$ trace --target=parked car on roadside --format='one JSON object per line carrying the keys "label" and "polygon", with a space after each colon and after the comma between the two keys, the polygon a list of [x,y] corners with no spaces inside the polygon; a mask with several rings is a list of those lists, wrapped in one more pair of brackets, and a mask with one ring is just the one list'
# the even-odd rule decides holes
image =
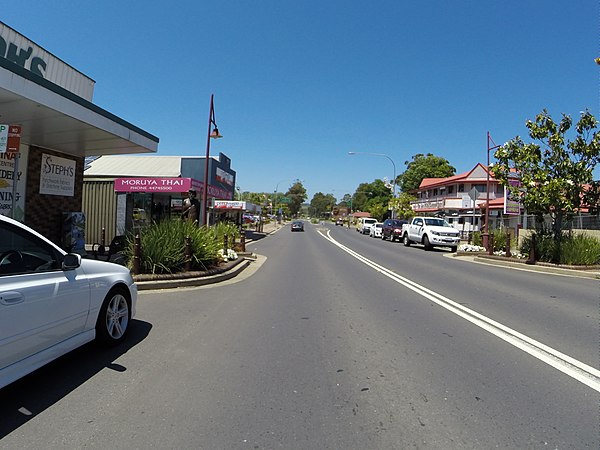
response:
{"label": "parked car on roadside", "polygon": [[343,226],[344,224],[344,222],[342,218],[338,218],[335,223],[336,226]]}
{"label": "parked car on roadside", "polygon": [[402,225],[409,223],[405,220],[395,219],[386,219],[383,223],[381,238],[384,240],[389,239],[392,241],[396,240],[401,241],[402,239]]}
{"label": "parked car on roadside", "polygon": [[95,339],[107,345],[114,345],[125,339],[131,320],[135,313],[137,288],[128,269],[113,263],[83,258],[77,254],[68,254],[40,234],[19,222],[0,215],[0,388],[7,385],[80,346]]}
{"label": "parked car on roadside", "polygon": [[368,234],[369,232],[369,228],[374,224],[378,222],[377,219],[368,217],[370,218],[359,218],[357,225],[357,231],[363,234]]}
{"label": "parked car on roadside", "polygon": [[445,220],[441,218],[431,217],[414,217],[410,223],[403,226],[403,241],[405,246],[409,246],[413,243],[422,244],[426,250],[430,250],[433,246],[442,247],[448,247],[452,252],[456,252],[457,248],[460,243],[460,232],[454,228]]}
{"label": "parked car on roadside", "polygon": [[369,229],[369,236],[375,238],[381,238],[382,234],[382,229],[383,223],[379,222],[374,223]]}

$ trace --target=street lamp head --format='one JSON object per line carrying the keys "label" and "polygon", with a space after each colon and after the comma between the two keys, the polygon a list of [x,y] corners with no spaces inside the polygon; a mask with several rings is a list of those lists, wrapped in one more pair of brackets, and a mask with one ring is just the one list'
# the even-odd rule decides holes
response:
{"label": "street lamp head", "polygon": [[215,127],[211,133],[210,136],[210,138],[216,139],[224,137],[219,133],[219,132],[218,128]]}

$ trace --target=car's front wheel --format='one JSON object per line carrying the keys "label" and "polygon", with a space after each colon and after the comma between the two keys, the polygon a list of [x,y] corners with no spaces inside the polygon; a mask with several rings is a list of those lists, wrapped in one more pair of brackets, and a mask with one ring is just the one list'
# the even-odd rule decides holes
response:
{"label": "car's front wheel", "polygon": [[407,233],[405,233],[403,237],[403,242],[406,247],[410,246],[411,243]]}
{"label": "car's front wheel", "polygon": [[427,250],[427,251],[432,249],[432,246],[427,235],[424,235],[423,240],[424,249]]}
{"label": "car's front wheel", "polygon": [[124,340],[129,324],[131,317],[131,304],[128,297],[122,289],[116,289],[109,292],[103,303],[97,320],[96,329],[96,339],[106,345],[115,345]]}

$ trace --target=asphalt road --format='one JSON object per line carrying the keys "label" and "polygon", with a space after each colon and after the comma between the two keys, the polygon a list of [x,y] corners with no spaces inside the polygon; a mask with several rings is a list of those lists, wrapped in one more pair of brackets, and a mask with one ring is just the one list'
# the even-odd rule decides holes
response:
{"label": "asphalt road", "polygon": [[588,375],[584,365],[598,368],[600,290],[598,281],[485,266],[449,258],[445,250],[426,252],[421,248],[373,239],[346,228],[307,225],[305,233],[291,233],[287,227],[264,239],[251,243],[249,249],[267,257],[233,282],[210,287],[141,293],[130,339],[125,346],[106,351],[91,344],[0,391],[0,448],[150,448],[255,449],[558,448],[599,448],[600,440],[598,380]]}

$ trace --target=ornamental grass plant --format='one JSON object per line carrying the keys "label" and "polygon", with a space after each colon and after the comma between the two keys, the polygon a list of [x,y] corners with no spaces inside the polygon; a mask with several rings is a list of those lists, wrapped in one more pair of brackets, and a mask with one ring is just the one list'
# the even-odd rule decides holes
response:
{"label": "ornamental grass plant", "polygon": [[[152,274],[169,274],[183,271],[185,266],[185,237],[190,236],[192,255],[191,270],[205,270],[218,264],[220,260],[218,251],[223,248],[222,236],[226,229],[225,227],[199,227],[188,221],[183,221],[179,219],[173,219],[150,224],[140,231],[141,255],[140,267],[141,273]],[[133,261],[134,236],[128,236],[128,245],[124,253],[128,260],[130,269]]]}
{"label": "ornamental grass plant", "polygon": [[[555,240],[550,233],[542,231],[536,234],[535,260],[546,262],[559,261],[560,264],[571,265],[595,265],[600,264],[600,240],[592,236],[568,232],[564,233],[561,240],[558,248]],[[530,236],[523,241],[521,248],[523,254],[529,255],[531,250],[532,240]]]}

